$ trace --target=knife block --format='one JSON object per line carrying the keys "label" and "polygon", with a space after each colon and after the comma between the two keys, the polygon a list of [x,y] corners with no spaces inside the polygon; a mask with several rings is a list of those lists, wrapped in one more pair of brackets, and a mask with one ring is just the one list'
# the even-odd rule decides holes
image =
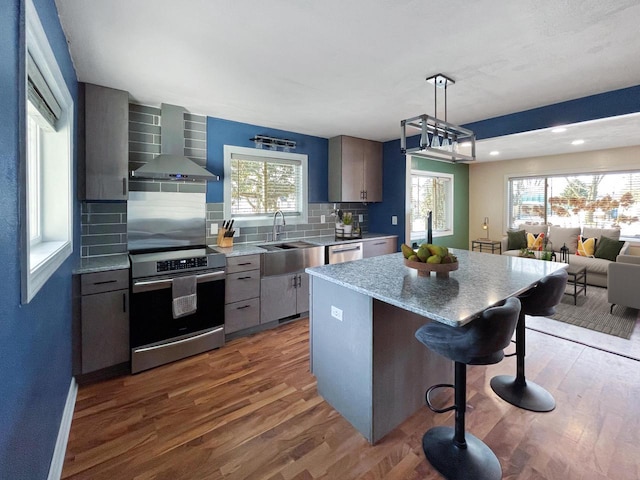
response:
{"label": "knife block", "polygon": [[224,247],[232,247],[233,245],[233,237],[225,237],[224,234],[229,230],[222,228],[221,227],[218,231],[217,240],[217,246]]}

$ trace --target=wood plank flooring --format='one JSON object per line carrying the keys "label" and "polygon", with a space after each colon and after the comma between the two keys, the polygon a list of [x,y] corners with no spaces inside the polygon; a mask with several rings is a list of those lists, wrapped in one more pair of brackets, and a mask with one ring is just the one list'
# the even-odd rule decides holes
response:
{"label": "wood plank flooring", "polygon": [[[232,479],[299,480],[328,479],[401,480],[442,478],[427,463],[421,448],[421,436],[432,425],[453,425],[453,413],[435,414],[425,407],[373,447],[317,394],[315,380],[309,371],[308,319],[304,319],[284,326],[231,342],[223,348],[142,373],[79,388],[63,473],[63,479]],[[550,389],[559,406],[550,414],[523,411],[500,400],[489,388],[489,379],[496,374],[515,372],[515,357],[491,366],[469,366],[467,430],[487,442],[501,461],[504,479],[633,480],[640,478],[640,362],[533,331],[527,331],[527,377]]]}

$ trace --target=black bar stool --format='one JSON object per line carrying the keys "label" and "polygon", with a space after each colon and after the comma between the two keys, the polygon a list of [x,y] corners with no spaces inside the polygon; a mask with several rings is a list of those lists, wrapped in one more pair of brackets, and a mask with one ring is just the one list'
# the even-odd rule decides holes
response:
{"label": "black bar stool", "polygon": [[[503,349],[509,345],[515,329],[520,309],[520,301],[516,298],[508,298],[503,306],[486,309],[481,316],[463,327],[458,328],[435,322],[424,325],[414,333],[416,338],[430,349],[454,361],[455,365],[455,385],[441,384],[431,386],[426,393],[426,401],[429,408],[438,413],[455,410],[455,428],[439,426],[429,429],[423,437],[422,444],[426,457],[434,468],[448,479],[496,480],[502,478],[502,469],[496,456],[486,444],[476,437],[470,434],[465,435],[466,388],[466,365],[484,365],[498,363],[504,356]],[[433,390],[442,387],[454,387],[455,405],[440,409],[432,407],[430,395]]]}
{"label": "black bar stool", "polygon": [[521,309],[516,330],[516,349],[517,369],[516,376],[502,375],[496,376],[491,379],[490,384],[495,393],[507,402],[524,409],[537,412],[547,412],[555,409],[555,401],[552,395],[542,387],[533,382],[525,380],[525,315],[538,316],[550,316],[556,312],[555,306],[559,304],[563,296],[568,277],[567,270],[561,269],[545,277],[532,289],[519,297],[521,304]]}

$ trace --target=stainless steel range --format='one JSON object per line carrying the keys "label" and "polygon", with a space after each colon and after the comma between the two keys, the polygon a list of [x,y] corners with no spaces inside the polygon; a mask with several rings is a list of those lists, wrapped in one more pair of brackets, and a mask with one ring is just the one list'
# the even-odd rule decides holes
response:
{"label": "stainless steel range", "polygon": [[224,313],[226,257],[204,246],[204,201],[194,201],[193,195],[176,194],[145,195],[129,199],[128,224],[131,271],[130,320],[130,337],[132,374],[224,345]]}

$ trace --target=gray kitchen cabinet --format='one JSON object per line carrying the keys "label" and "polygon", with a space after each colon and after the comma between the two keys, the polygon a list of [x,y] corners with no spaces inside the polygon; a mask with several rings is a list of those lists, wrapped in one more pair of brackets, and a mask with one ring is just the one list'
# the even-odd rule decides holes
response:
{"label": "gray kitchen cabinet", "polygon": [[129,339],[129,275],[128,270],[118,270],[113,271],[83,274],[80,279],[81,289],[80,306],[81,324],[81,373],[85,374],[109,367],[128,362],[130,358]]}
{"label": "gray kitchen cabinet", "polygon": [[367,258],[382,255],[393,253],[397,252],[397,235],[392,237],[383,238],[365,239],[362,240],[363,246],[363,258]]}
{"label": "gray kitchen cabinet", "polygon": [[85,95],[84,122],[85,132],[84,141],[85,145],[84,158],[84,186],[82,200],[126,200],[128,196],[128,163],[129,157],[128,150],[129,94],[125,91],[89,84],[85,84]]}
{"label": "gray kitchen cabinet", "polygon": [[260,321],[260,254],[227,258],[227,273],[225,289],[225,335],[259,325]]}
{"label": "gray kitchen cabinet", "polygon": [[382,143],[348,136],[340,136],[329,139],[329,202],[382,202]]}
{"label": "gray kitchen cabinet", "polygon": [[265,277],[261,278],[261,308],[260,323],[265,323],[289,317],[309,311],[309,279],[307,273],[301,272],[298,273]]}

